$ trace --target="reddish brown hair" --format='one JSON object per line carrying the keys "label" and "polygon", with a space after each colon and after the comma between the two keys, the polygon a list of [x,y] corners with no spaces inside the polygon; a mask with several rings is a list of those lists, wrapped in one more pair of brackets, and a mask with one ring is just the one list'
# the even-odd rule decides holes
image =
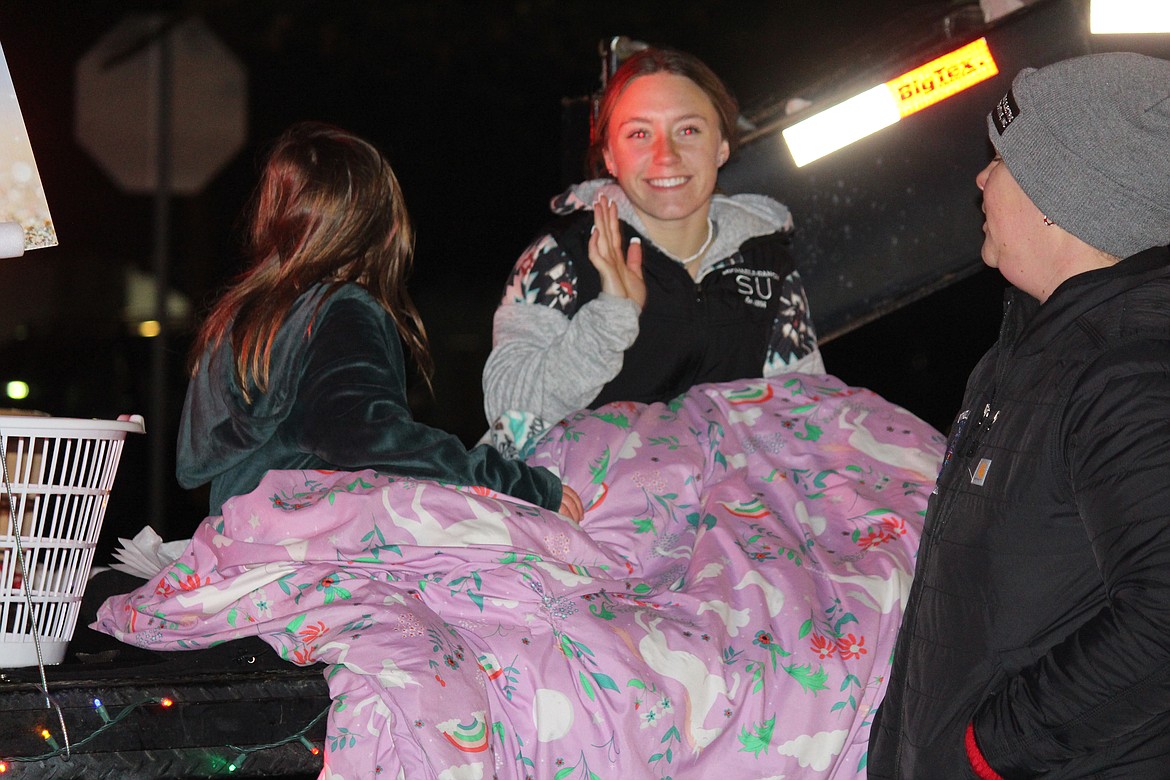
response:
{"label": "reddish brown hair", "polygon": [[433,369],[425,329],[406,287],[413,256],[413,234],[400,186],[388,162],[371,144],[344,130],[324,123],[306,122],[291,126],[275,143],[266,160],[250,212],[248,268],[220,298],[204,322],[192,347],[189,368],[194,375],[206,349],[217,347],[228,337],[233,349],[236,380],[249,402],[251,387],[267,392],[272,343],[297,298],[316,283],[328,283],[331,291],[347,281],[362,285],[387,310],[428,386]]}

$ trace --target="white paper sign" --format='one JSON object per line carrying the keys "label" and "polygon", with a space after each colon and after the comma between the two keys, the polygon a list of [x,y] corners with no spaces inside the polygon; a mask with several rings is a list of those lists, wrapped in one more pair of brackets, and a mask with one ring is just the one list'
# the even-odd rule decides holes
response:
{"label": "white paper sign", "polygon": [[[25,250],[58,245],[57,236],[54,228],[11,76],[1,48],[0,50],[0,223],[18,223],[23,230]],[[0,252],[1,257],[19,253]]]}

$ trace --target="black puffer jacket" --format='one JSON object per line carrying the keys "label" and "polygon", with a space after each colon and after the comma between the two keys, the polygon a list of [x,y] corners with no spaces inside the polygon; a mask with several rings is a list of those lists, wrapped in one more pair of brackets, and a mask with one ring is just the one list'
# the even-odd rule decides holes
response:
{"label": "black puffer jacket", "polygon": [[1018,291],[1010,291],[999,341],[972,373],[929,512],[887,692],[871,734],[868,777],[943,780],[975,777],[964,752],[964,730],[970,721],[987,763],[1006,778],[1170,778],[1170,252],[1156,249],[1065,281],[1043,305]]}

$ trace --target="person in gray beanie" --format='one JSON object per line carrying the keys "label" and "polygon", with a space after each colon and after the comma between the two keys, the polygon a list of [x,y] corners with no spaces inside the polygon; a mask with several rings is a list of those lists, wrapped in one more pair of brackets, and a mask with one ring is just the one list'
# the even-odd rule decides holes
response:
{"label": "person in gray beanie", "polygon": [[1047,778],[1170,778],[1170,248],[1170,62],[1127,52],[1079,57],[1020,72],[986,121],[996,156],[976,178],[985,217],[982,259],[1010,281],[999,339],[971,373],[929,508],[885,697],[871,725],[868,778]]}

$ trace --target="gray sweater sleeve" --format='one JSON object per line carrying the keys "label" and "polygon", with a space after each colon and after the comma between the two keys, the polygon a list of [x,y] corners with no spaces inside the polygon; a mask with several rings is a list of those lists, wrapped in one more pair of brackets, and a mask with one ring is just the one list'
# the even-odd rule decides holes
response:
{"label": "gray sweater sleeve", "polygon": [[550,421],[555,421],[574,411],[586,407],[621,369],[624,352],[637,338],[639,309],[632,301],[602,293],[598,298],[582,306],[571,319],[558,310],[538,304],[506,301],[495,313],[493,329],[493,349],[486,363],[483,376],[485,413],[490,423],[507,411],[529,412]]}

